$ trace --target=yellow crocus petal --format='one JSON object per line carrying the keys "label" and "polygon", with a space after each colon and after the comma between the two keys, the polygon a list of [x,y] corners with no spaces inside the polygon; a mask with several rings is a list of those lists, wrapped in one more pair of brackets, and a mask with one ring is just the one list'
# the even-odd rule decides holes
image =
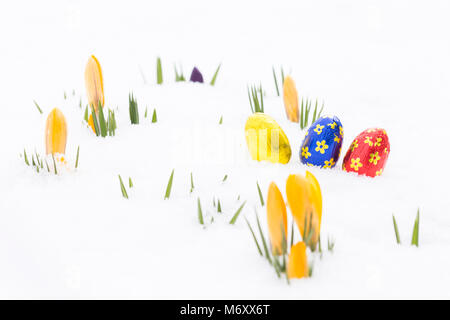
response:
{"label": "yellow crocus petal", "polygon": [[88,99],[89,106],[94,105],[96,111],[97,113],[99,101],[103,107],[104,106],[104,102],[103,79],[101,67],[96,57],[93,54],[88,60],[85,71],[85,82]]}
{"label": "yellow crocus petal", "polygon": [[[311,183],[311,177],[307,178],[301,175],[290,175],[287,180],[286,189],[288,203],[295,221],[300,231],[301,235],[307,237],[310,233],[310,238],[307,242],[307,245],[314,251],[318,242],[320,233],[320,228],[321,212],[322,208],[318,190],[314,183]],[[306,241],[307,239],[302,239]]]}
{"label": "yellow crocus petal", "polygon": [[276,255],[281,255],[283,252],[283,241],[286,247],[287,231],[287,219],[286,206],[282,195],[280,191],[274,182],[272,182],[269,187],[267,199],[267,219],[269,232],[269,236],[272,247],[272,252]]}
{"label": "yellow crocus petal", "polygon": [[307,196],[308,182],[304,176],[292,174],[288,176],[286,184],[286,189],[287,201],[294,219],[302,235],[304,234],[305,213],[307,210],[309,205]]}
{"label": "yellow crocus petal", "polygon": [[65,153],[67,134],[67,127],[66,120],[63,114],[59,109],[55,108],[49,113],[46,123],[45,135],[46,145],[46,154],[54,154],[56,153],[61,154]]}
{"label": "yellow crocus petal", "polygon": [[306,178],[310,183],[310,188],[312,189],[313,199],[313,204],[315,207],[316,211],[318,215],[319,223],[319,229],[320,229],[322,213],[322,198],[321,189],[319,184],[316,178],[313,174],[308,171],[306,171]]}
{"label": "yellow crocus petal", "polygon": [[295,122],[299,122],[298,96],[294,81],[290,76],[284,78],[283,91],[284,104],[287,117],[290,121]]}
{"label": "yellow crocus petal", "polygon": [[287,270],[287,274],[289,279],[296,278],[300,278],[307,277],[309,272],[308,262],[307,261],[306,246],[304,242],[299,242],[290,248],[291,249],[288,260]]}
{"label": "yellow crocus petal", "polygon": [[271,117],[263,113],[255,113],[248,117],[245,127],[246,141],[251,156],[253,160],[264,161],[262,160],[269,161],[273,163],[280,163],[285,164],[289,162],[291,155],[291,148],[287,136],[275,120]]}
{"label": "yellow crocus petal", "polygon": [[96,133],[95,127],[93,119],[92,114],[90,114],[88,120],[88,124],[91,128],[94,133]]}

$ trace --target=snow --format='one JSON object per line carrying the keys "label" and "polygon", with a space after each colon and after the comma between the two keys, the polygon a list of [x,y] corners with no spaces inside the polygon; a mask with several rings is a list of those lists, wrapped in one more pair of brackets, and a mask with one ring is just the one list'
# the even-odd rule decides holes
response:
{"label": "snow", "polygon": [[[270,298],[274,299],[347,298],[449,298],[450,228],[447,161],[450,155],[447,145],[450,92],[450,43],[447,38],[449,2],[443,1],[248,1],[244,2],[184,1],[146,2],[69,1],[13,2],[0,11],[0,27],[4,30],[0,47],[0,86],[2,93],[0,180],[0,298]],[[284,195],[287,175],[306,171],[297,154],[305,132],[286,120],[281,97],[276,97],[271,68],[275,64],[291,71],[300,95],[325,101],[325,114],[338,116],[344,125],[344,147],[336,169],[310,169],[321,185],[323,196],[322,238],[333,237],[336,241],[334,252],[308,256],[314,263],[314,277],[285,284],[258,253],[243,218],[244,214],[253,224],[255,207],[265,225],[265,208],[258,203],[257,180],[265,197],[270,181],[275,181]],[[250,111],[245,85],[261,82],[266,91],[265,112],[273,116],[287,133],[294,154],[287,166],[253,162],[245,146],[244,125]],[[103,139],[95,137],[82,122],[84,110],[78,107],[80,96],[85,104],[84,67],[90,54],[95,54],[103,67],[106,107],[118,109],[116,137]],[[374,180],[341,171],[342,158],[354,137],[364,129],[375,126],[387,129],[392,149],[383,175]],[[19,158],[23,149],[45,153],[43,134],[46,117],[53,107],[61,108],[68,122],[67,167],[57,176],[46,173],[37,174]],[[174,83],[173,63],[182,64],[186,79],[195,65],[208,83],[219,63],[223,63],[216,84]],[[129,122],[127,94],[134,91],[140,108],[141,124],[133,127]],[[417,207],[421,211],[419,248],[409,246]],[[118,174],[134,182],[129,201],[121,197]],[[212,216],[215,221],[204,228],[197,222],[197,197],[209,222]],[[156,57],[163,59],[164,85],[156,86]],[[165,190],[172,168],[175,172],[171,198],[163,200]],[[395,213],[403,245],[396,245],[391,214]],[[227,224],[243,200],[247,202],[235,225]],[[220,199],[224,214],[215,213],[212,198]],[[73,170],[78,145],[80,149],[80,168]],[[151,124],[152,109],[157,109],[158,123]],[[195,191],[190,195],[190,172],[194,177]],[[32,100],[37,100],[45,115],[39,115]],[[146,105],[150,119],[143,119]]]}

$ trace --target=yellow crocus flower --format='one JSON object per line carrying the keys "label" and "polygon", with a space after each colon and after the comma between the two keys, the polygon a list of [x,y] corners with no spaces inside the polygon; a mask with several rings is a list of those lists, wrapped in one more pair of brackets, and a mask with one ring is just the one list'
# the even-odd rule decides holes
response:
{"label": "yellow crocus flower", "polygon": [[59,109],[55,108],[50,113],[47,118],[46,125],[45,134],[46,150],[46,154],[63,154],[65,153],[67,134],[67,127],[66,120],[63,114]]}
{"label": "yellow crocus flower", "polygon": [[307,261],[306,246],[304,242],[299,242],[291,247],[291,248],[288,260],[287,269],[287,275],[289,279],[295,278],[299,278],[308,277],[309,271],[308,263]]}
{"label": "yellow crocus flower", "polygon": [[290,121],[295,122],[299,122],[298,96],[296,88],[294,81],[290,76],[286,76],[284,80],[283,87],[283,92],[284,104],[287,117]]}
{"label": "yellow crocus flower", "polygon": [[98,113],[98,105],[100,102],[103,107],[104,105],[104,100],[103,79],[101,67],[96,57],[93,54],[88,60],[85,70],[85,82],[88,99],[89,107],[93,106]]}
{"label": "yellow crocus flower", "polygon": [[269,187],[268,191],[267,202],[267,218],[269,233],[270,243],[271,241],[272,252],[276,255],[281,255],[286,248],[287,230],[287,215],[286,206],[281,193],[276,184],[272,182]]}
{"label": "yellow crocus flower", "polygon": [[295,221],[300,231],[301,235],[305,237],[306,244],[314,251],[319,240],[322,210],[322,198],[319,184],[314,176],[308,171],[305,176],[297,174],[290,174],[286,183],[286,191],[288,203]]}

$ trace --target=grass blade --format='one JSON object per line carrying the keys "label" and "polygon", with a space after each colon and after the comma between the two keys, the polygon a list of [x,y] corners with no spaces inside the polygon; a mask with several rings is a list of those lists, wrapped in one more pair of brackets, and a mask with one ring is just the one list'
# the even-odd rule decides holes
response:
{"label": "grass blade", "polygon": [[160,57],[158,57],[157,60],[157,84],[161,85],[163,82],[163,75],[161,61]]}
{"label": "grass blade", "polygon": [[216,81],[217,76],[221,67],[221,64],[219,64],[212,79],[210,83],[211,86],[214,86]]}
{"label": "grass blade", "polygon": [[398,228],[395,217],[396,216],[392,215],[394,228],[397,244],[401,244],[400,236],[399,233]]}
{"label": "grass blade", "polygon": [[123,183],[122,179],[120,175],[118,175],[120,182],[121,191],[124,198],[129,199],[126,189]]}
{"label": "grass blade", "polygon": [[79,160],[79,156],[80,146],[78,146],[77,151],[76,161],[75,165],[75,169],[79,168],[78,167]]}
{"label": "grass blade", "polygon": [[139,119],[138,104],[132,92],[129,95],[129,106],[130,120],[132,124],[139,124]]}
{"label": "grass blade", "polygon": [[218,199],[217,205],[218,203],[217,207],[217,211],[220,213],[222,213],[222,207],[221,209],[220,199]]}
{"label": "grass blade", "polygon": [[191,185],[190,193],[192,193],[194,189],[193,175],[191,171],[190,177]]}
{"label": "grass blade", "polygon": [[278,86],[277,79],[274,67],[272,67],[274,80],[277,94],[277,96],[281,96],[280,95]]}
{"label": "grass blade", "polygon": [[56,163],[53,152],[52,155],[52,156],[54,167],[54,171],[56,176],[58,174],[57,169]]}
{"label": "grass blade", "polygon": [[167,185],[165,194],[164,199],[168,199],[170,196],[172,185],[174,173],[174,169],[173,169],[168,182],[168,185]]}
{"label": "grass blade", "polygon": [[204,225],[204,222],[202,210],[200,200],[200,198],[198,198],[198,219],[200,224],[203,225]]}
{"label": "grass blade", "polygon": [[36,101],[34,99],[33,101],[36,107],[40,113],[41,114],[43,114],[43,112]]}
{"label": "grass blade", "polygon": [[131,177],[129,177],[129,188],[133,188],[133,183]]}
{"label": "grass blade", "polygon": [[257,221],[257,225],[260,233],[260,237],[261,237],[265,254],[266,257],[270,264],[272,264],[271,256],[270,255],[266,240],[265,239],[260,223],[258,215],[256,211],[255,212]]}
{"label": "grass blade", "polygon": [[263,255],[263,253],[259,244],[253,230],[246,217],[244,217],[245,220],[249,228],[256,245],[259,253],[262,257]]}
{"label": "grass blade", "polygon": [[238,209],[232,218],[229,223],[233,225],[234,225],[242,210],[246,203],[246,201],[243,202],[243,203]]}
{"label": "grass blade", "polygon": [[157,118],[156,109],[154,109],[153,112],[152,119],[152,123],[156,123],[157,122]]}
{"label": "grass blade", "polygon": [[91,113],[93,120],[95,132],[96,136],[98,136],[100,135],[100,131],[98,122],[96,113],[93,104],[91,107]]}
{"label": "grass blade", "polygon": [[417,214],[414,225],[412,237],[411,245],[415,245],[417,248],[419,245],[419,219],[420,213],[418,208]]}
{"label": "grass blade", "polygon": [[24,159],[25,163],[29,166],[30,164],[27,157],[26,151],[24,148]]}
{"label": "grass blade", "polygon": [[292,222],[291,232],[291,236],[290,247],[292,247],[294,243],[294,219]]}
{"label": "grass blade", "polygon": [[264,201],[262,193],[259,185],[258,182],[256,182],[258,191],[261,204],[261,206],[264,206]]}
{"label": "grass blade", "polygon": [[225,182],[227,179],[228,175],[225,175],[222,181],[223,182]]}
{"label": "grass blade", "polygon": [[99,109],[98,107],[99,113],[98,119],[99,121],[100,133],[102,137],[106,137],[107,136],[107,132],[106,121],[104,116],[103,107],[102,107],[99,102]]}

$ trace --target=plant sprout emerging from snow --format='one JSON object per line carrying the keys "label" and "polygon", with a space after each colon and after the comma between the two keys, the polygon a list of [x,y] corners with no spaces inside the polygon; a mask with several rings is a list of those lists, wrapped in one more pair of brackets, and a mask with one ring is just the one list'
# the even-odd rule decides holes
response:
{"label": "plant sprout emerging from snow", "polygon": [[[280,96],[280,93],[278,83],[276,72],[274,67],[272,67],[273,74],[277,96]],[[280,68],[281,80],[281,85],[285,84],[284,83],[285,78],[284,77],[284,71],[282,67]]]}
{"label": "plant sprout emerging from snow", "polygon": [[38,104],[35,100],[33,100],[34,104],[41,115],[42,113],[43,115],[43,112],[39,105]]}
{"label": "plant sprout emerging from snow", "polygon": [[259,89],[257,86],[253,85],[249,87],[247,86],[248,95],[249,101],[251,107],[252,113],[261,112],[259,113],[264,113],[264,109],[263,90],[261,85],[260,83]]}
{"label": "plant sprout emerging from snow", "polygon": [[198,82],[202,83],[204,82],[203,77],[201,73],[198,69],[197,67],[194,67],[191,74],[190,79],[191,82]]}
{"label": "plant sprout emerging from snow", "polygon": [[157,84],[161,85],[163,82],[163,77],[162,66],[160,57],[158,57],[157,60],[157,67],[156,65],[157,73]]}
{"label": "plant sprout emerging from snow", "polygon": [[180,72],[179,74],[176,66],[177,65],[174,65],[175,75],[175,82],[184,82],[186,80],[183,74],[183,70],[181,65],[180,67]]}
{"label": "plant sprout emerging from snow", "polygon": [[88,120],[88,124],[96,135],[96,136],[100,136],[104,137],[109,136],[114,136],[117,126],[115,118],[115,112],[108,109],[108,117],[106,120],[104,115],[103,106],[99,104],[98,112],[95,112],[95,109],[93,105],[91,105],[91,113]]}
{"label": "plant sprout emerging from snow", "polygon": [[126,190],[125,186],[122,179],[120,175],[118,175],[120,184],[121,191],[122,195],[125,199],[129,199],[128,194]]}
{"label": "plant sprout emerging from snow", "polygon": [[[420,216],[420,212],[418,208],[416,218],[414,222],[413,229],[412,233],[411,246],[415,246],[418,247],[419,245],[419,228]],[[397,244],[401,244],[401,242],[397,223],[394,214],[393,216],[393,223],[396,240]]]}
{"label": "plant sprout emerging from snow", "polygon": [[174,169],[173,169],[169,178],[168,184],[167,185],[165,194],[164,199],[169,199],[170,197],[172,186],[174,174]]}
{"label": "plant sprout emerging from snow", "polygon": [[322,103],[322,105],[320,109],[319,110],[318,100],[316,99],[314,110],[312,117],[311,122],[309,122],[309,116],[311,109],[312,105],[312,101],[307,98],[306,99],[302,98],[300,112],[300,127],[303,131],[308,125],[313,123],[319,118],[320,118],[324,108],[324,103]]}
{"label": "plant sprout emerging from snow", "polygon": [[210,83],[211,86],[214,86],[218,75],[219,71],[221,67],[221,64],[219,64],[216,70]]}
{"label": "plant sprout emerging from snow", "polygon": [[129,111],[131,124],[139,124],[139,117],[138,104],[136,99],[133,94],[134,93],[130,93],[129,96]]}

